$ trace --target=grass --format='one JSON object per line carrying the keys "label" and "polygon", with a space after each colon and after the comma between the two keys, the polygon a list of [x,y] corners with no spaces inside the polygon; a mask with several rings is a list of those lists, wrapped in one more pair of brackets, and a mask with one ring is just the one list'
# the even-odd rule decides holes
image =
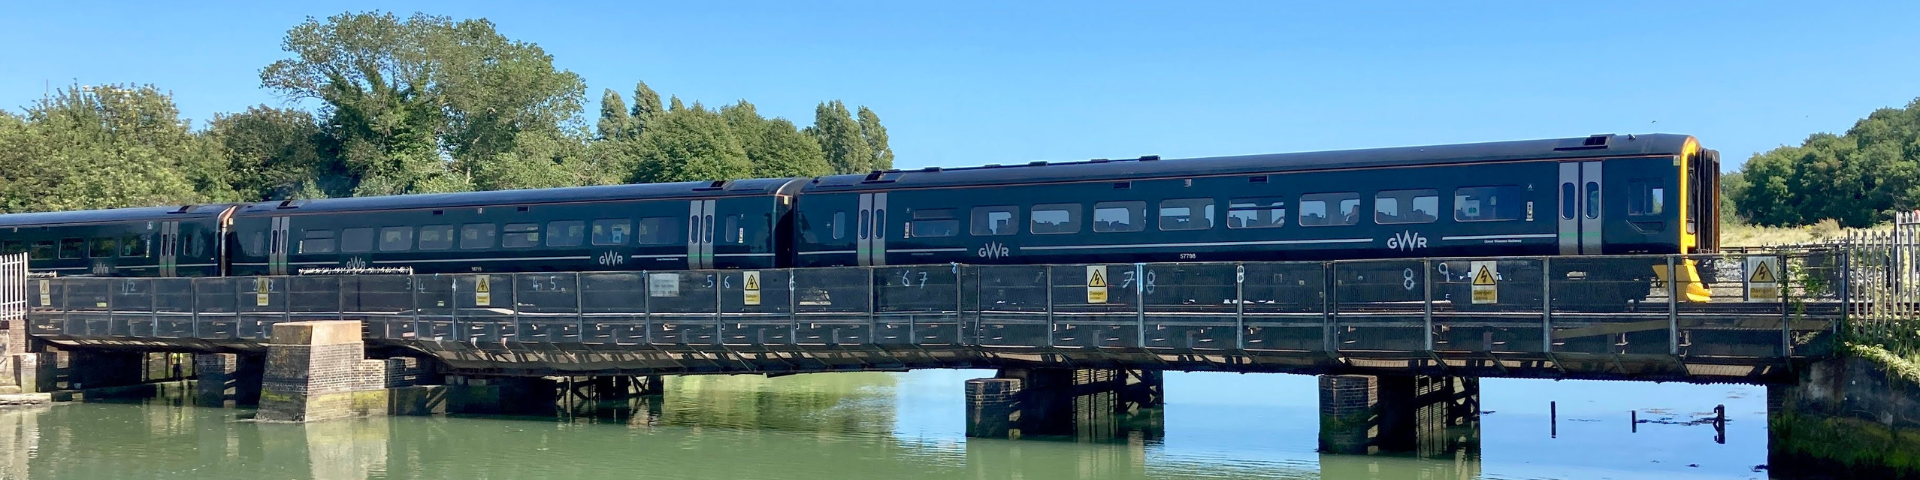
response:
{"label": "grass", "polygon": [[1847,231],[1838,225],[1836,221],[1829,219],[1812,225],[1793,227],[1773,227],[1753,225],[1741,223],[1723,223],[1721,227],[1720,241],[1722,246],[1733,247],[1758,247],[1784,245],[1796,245],[1823,242],[1843,238]]}

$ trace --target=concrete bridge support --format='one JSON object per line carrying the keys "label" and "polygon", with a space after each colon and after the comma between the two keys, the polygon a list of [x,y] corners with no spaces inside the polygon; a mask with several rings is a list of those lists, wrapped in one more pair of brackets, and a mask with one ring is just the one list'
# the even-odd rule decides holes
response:
{"label": "concrete bridge support", "polygon": [[1800,369],[1796,385],[1768,385],[1769,466],[1776,475],[1836,476],[1842,478],[1920,478],[1920,384],[1907,373],[1891,371],[1883,363],[1866,358],[1850,357],[1813,362]]}
{"label": "concrete bridge support", "polygon": [[194,370],[197,376],[195,401],[198,406],[215,407],[255,406],[259,404],[266,360],[264,356],[229,353],[197,354],[194,358]]}
{"label": "concrete bridge support", "polygon": [[1001,369],[994,378],[968,380],[966,388],[968,436],[980,438],[1019,438],[1025,436],[1076,436],[1086,440],[1108,440],[1123,436],[1161,437],[1165,432],[1160,408],[1164,402],[1162,371],[1152,370],[1026,368]]}
{"label": "concrete bridge support", "polygon": [[1477,450],[1479,442],[1479,391],[1477,378],[1403,375],[1399,376],[1327,375],[1319,378],[1320,418],[1319,449],[1324,453],[1347,454],[1367,454],[1381,452],[1414,452],[1428,457],[1465,450]]}

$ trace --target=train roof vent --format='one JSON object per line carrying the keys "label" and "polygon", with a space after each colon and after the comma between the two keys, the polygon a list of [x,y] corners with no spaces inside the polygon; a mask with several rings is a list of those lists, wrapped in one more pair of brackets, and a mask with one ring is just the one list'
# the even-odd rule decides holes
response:
{"label": "train roof vent", "polygon": [[1108,163],[1112,160],[1105,158],[1096,158],[1091,160],[1088,162],[1097,164],[1102,163]]}
{"label": "train roof vent", "polygon": [[286,209],[297,208],[297,205],[295,205],[296,199],[286,199],[279,203],[276,208],[281,209]]}
{"label": "train roof vent", "polygon": [[193,207],[190,205],[183,205],[173,211],[168,212],[174,214],[179,214],[186,213]]}
{"label": "train roof vent", "polygon": [[704,191],[721,190],[727,187],[731,181],[712,181],[709,185],[695,188],[694,191]]}
{"label": "train roof vent", "polygon": [[1041,160],[1043,161],[1033,161],[1028,164],[1028,166],[1044,166],[1049,165],[1047,161]]}
{"label": "train roof vent", "polygon": [[1161,157],[1158,155],[1146,155],[1138,158],[1138,161],[1156,161],[1161,160]]}
{"label": "train roof vent", "polygon": [[1584,138],[1563,139],[1555,149],[1557,151],[1597,149],[1605,149],[1613,135],[1607,134],[1605,135],[1594,135]]}
{"label": "train roof vent", "polygon": [[897,181],[904,173],[897,170],[891,170],[885,171],[875,170],[863,179],[863,183],[889,183]]}
{"label": "train roof vent", "polygon": [[921,170],[922,172],[935,173],[942,171],[942,167],[936,166],[928,166],[930,167],[925,167]]}

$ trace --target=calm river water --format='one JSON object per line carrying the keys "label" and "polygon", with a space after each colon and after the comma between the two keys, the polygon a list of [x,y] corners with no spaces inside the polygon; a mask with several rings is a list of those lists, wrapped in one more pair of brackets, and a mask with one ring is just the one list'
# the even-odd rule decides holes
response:
{"label": "calm river water", "polygon": [[[136,404],[76,404],[0,412],[0,478],[57,480],[146,479],[247,480],[278,479],[842,479],[1044,479],[1211,478],[1437,479],[1469,478],[1716,479],[1765,478],[1766,446],[1764,388],[1748,386],[1484,379],[1480,446],[1423,458],[1316,454],[1317,392],[1313,377],[1270,374],[1168,373],[1163,433],[1123,432],[1111,441],[971,440],[964,437],[963,382],[991,371],[925,371],[909,373],[835,373],[772,378],[742,376],[670,378],[657,407],[560,418],[390,417],[297,426],[239,421],[245,411],[180,406],[181,401],[158,399]],[[1723,444],[1711,425],[1697,422],[1723,403],[1729,416]],[[1558,401],[1558,425],[1549,422],[1549,401]],[[1635,433],[1628,417],[1636,409],[1642,421]]]}

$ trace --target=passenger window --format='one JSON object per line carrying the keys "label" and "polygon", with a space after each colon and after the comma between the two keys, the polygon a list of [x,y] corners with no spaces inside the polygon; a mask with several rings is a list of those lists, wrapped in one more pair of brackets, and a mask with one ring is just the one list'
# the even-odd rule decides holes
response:
{"label": "passenger window", "polygon": [[451,225],[430,225],[419,228],[419,250],[446,250],[452,248],[454,241],[453,232],[455,228]]}
{"label": "passenger window", "polygon": [[528,248],[538,246],[540,242],[539,224],[527,223],[522,224],[506,224],[503,229],[501,243],[503,248]]}
{"label": "passenger window", "polygon": [[954,209],[929,209],[925,210],[913,210],[912,219],[908,226],[908,237],[950,237],[956,235],[959,226]]}
{"label": "passenger window", "polygon": [[555,221],[547,223],[547,232],[546,247],[575,247],[583,244],[585,235],[585,221]]}
{"label": "passenger window", "polygon": [[1229,229],[1258,228],[1272,228],[1284,226],[1287,213],[1285,199],[1281,197],[1256,197],[1252,198],[1236,198],[1230,200],[1228,212],[1227,225]]}
{"label": "passenger window", "polygon": [[1562,183],[1562,201],[1561,218],[1567,220],[1571,220],[1575,218],[1576,214],[1576,205],[1578,199],[1574,183]]}
{"label": "passenger window", "polygon": [[1213,200],[1208,198],[1193,198],[1191,199],[1171,199],[1161,201],[1159,205],[1159,229],[1163,231],[1196,230],[1212,229],[1214,221]]}
{"label": "passenger window", "polygon": [[1521,219],[1525,214],[1525,207],[1521,188],[1516,186],[1484,186],[1482,187],[1465,187],[1454,190],[1454,220],[1460,222],[1511,221]]}
{"label": "passenger window", "polygon": [[61,259],[81,259],[85,253],[86,243],[84,239],[77,238],[61,239],[59,249],[59,255]]}
{"label": "passenger window", "polygon": [[1019,208],[1014,206],[990,206],[986,207],[977,207],[972,210],[970,225],[970,233],[974,236],[988,236],[1011,235],[1017,233],[1019,221]]}
{"label": "passenger window", "polygon": [[497,231],[496,226],[492,224],[467,224],[462,226],[460,245],[460,249],[486,249],[493,248]]}
{"label": "passenger window", "polygon": [[19,241],[5,241],[0,243],[0,254],[5,254],[9,255],[27,252],[25,244]]}
{"label": "passenger window", "polygon": [[1587,182],[1585,185],[1587,201],[1586,202],[1585,214],[1587,219],[1598,219],[1601,205],[1601,193],[1597,182]]}
{"label": "passenger window", "polygon": [[121,256],[132,258],[144,258],[149,256],[149,243],[146,236],[142,235],[129,235],[124,237],[121,243]]}
{"label": "passenger window", "polygon": [[830,224],[832,239],[837,240],[845,238],[846,234],[846,211],[836,211],[832,217]]}
{"label": "passenger window", "polygon": [[1108,233],[1136,232],[1144,230],[1145,226],[1145,209],[1146,203],[1142,201],[1115,201],[1095,203],[1094,207],[1093,230],[1097,232]]}
{"label": "passenger window", "polygon": [[1663,213],[1665,200],[1664,187],[1658,185],[1657,181],[1649,180],[1633,181],[1629,184],[1628,205],[1628,215],[1658,215]]}
{"label": "passenger window", "polygon": [[1375,220],[1377,224],[1399,224],[1430,223],[1437,220],[1438,204],[1438,191],[1434,189],[1413,189],[1381,191],[1376,196],[1376,213]]}
{"label": "passenger window", "polygon": [[41,241],[33,244],[30,253],[30,259],[35,260],[47,260],[54,259],[56,250],[54,241]]}
{"label": "passenger window", "polygon": [[724,216],[723,224],[722,239],[721,243],[732,244],[744,244],[745,231],[742,223],[743,215],[736,214]]}
{"label": "passenger window", "polygon": [[651,217],[640,219],[634,234],[638,245],[654,245],[673,244],[681,241],[682,236],[677,229],[679,223],[675,217]]}
{"label": "passenger window", "polygon": [[592,244],[598,246],[604,246],[625,245],[632,236],[631,225],[626,219],[603,219],[592,222]]}
{"label": "passenger window", "polygon": [[1337,193],[1320,193],[1303,195],[1300,200],[1299,224],[1306,227],[1329,226],[1344,226],[1357,224],[1359,219],[1359,194],[1352,192],[1341,192]]}
{"label": "passenger window", "polygon": [[95,238],[90,240],[90,247],[89,256],[93,258],[109,258],[114,257],[117,252],[117,239],[113,238]]}
{"label": "passenger window", "polygon": [[410,227],[386,227],[381,229],[380,234],[379,250],[383,252],[395,252],[411,250],[413,246],[414,229]]}
{"label": "passenger window", "polygon": [[344,253],[363,253],[373,251],[375,233],[373,228],[349,228],[342,230],[340,237],[340,250]]}
{"label": "passenger window", "polygon": [[1066,203],[1062,204],[1043,204],[1033,206],[1030,211],[1031,223],[1030,231],[1034,234],[1074,234],[1080,232],[1081,214],[1082,205],[1075,203]]}
{"label": "passenger window", "polygon": [[336,244],[335,232],[330,230],[308,230],[303,232],[303,237],[298,246],[298,254],[323,254],[334,253]]}

